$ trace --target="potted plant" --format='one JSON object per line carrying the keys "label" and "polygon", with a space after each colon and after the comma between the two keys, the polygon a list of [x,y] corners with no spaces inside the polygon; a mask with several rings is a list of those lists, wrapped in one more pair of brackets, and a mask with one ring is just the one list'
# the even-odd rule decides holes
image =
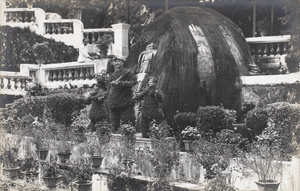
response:
{"label": "potted plant", "polygon": [[60,164],[66,164],[70,159],[70,157],[72,153],[71,151],[73,144],[71,141],[58,141],[59,147],[58,145],[57,151],[58,149],[58,153],[57,154],[59,158]]}
{"label": "potted plant", "polygon": [[92,183],[91,178],[93,173],[92,164],[87,160],[81,160],[77,163],[73,164],[72,168],[71,169],[72,174],[75,174],[75,179],[74,183],[77,187],[78,191],[87,191],[91,190],[91,187]]}
{"label": "potted plant", "polygon": [[263,191],[265,190],[272,191],[276,191],[278,188],[280,183],[277,179],[280,174],[282,170],[282,155],[279,147],[267,140],[258,139],[259,140],[250,145],[250,151],[243,156],[241,160],[243,165],[248,169],[250,169],[257,175],[258,179],[255,183],[257,184],[259,191]]}
{"label": "potted plant", "polygon": [[106,58],[107,56],[108,49],[111,43],[113,43],[113,35],[108,33],[107,33],[105,34],[104,34],[99,38],[97,42],[97,46],[100,50],[100,57],[102,58]]}
{"label": "potted plant", "polygon": [[134,147],[136,140],[135,132],[135,127],[129,124],[122,124],[120,130],[121,136],[121,146],[123,150],[124,156],[123,164],[127,167],[129,167],[130,168],[133,162],[134,162],[131,157],[133,156],[134,152]]}
{"label": "potted plant", "polygon": [[185,149],[186,151],[190,151],[191,149],[191,142],[192,142],[199,139],[200,137],[201,139],[201,135],[200,133],[196,127],[188,126],[181,132],[182,140],[183,144],[184,142]]}
{"label": "potted plant", "polygon": [[109,190],[114,191],[121,191],[132,190],[132,189],[130,185],[130,172],[126,173],[124,168],[122,164],[119,163],[111,164],[111,165],[109,169],[109,173],[107,177],[107,185]]}
{"label": "potted plant", "polygon": [[39,167],[39,163],[37,159],[31,156],[27,157],[24,157],[26,158],[22,160],[21,169],[22,174],[25,176],[25,180],[28,182],[29,182],[31,178],[33,181],[35,177],[36,178],[39,173],[38,171]]}
{"label": "potted plant", "polygon": [[36,130],[32,132],[33,140],[34,143],[36,147],[36,151],[40,160],[45,160],[48,154],[50,142],[49,139],[51,137],[50,134],[51,134],[49,129],[45,127],[45,125],[41,122],[40,122],[36,119],[32,124],[32,128]]}
{"label": "potted plant", "polygon": [[43,180],[46,186],[46,187],[51,188],[56,188],[59,181],[60,181],[61,175],[59,175],[58,167],[56,163],[52,163],[46,162],[48,163],[43,163]]}
{"label": "potted plant", "polygon": [[3,153],[1,153],[0,158],[0,162],[3,163],[3,168],[4,174],[6,174],[9,178],[14,179],[15,179],[18,177],[20,169],[20,164],[21,160],[19,159],[18,154],[19,148],[16,146],[11,146],[13,147],[8,147],[4,148]]}
{"label": "potted plant", "polygon": [[110,141],[111,135],[111,131],[110,124],[106,121],[103,122],[99,122],[95,124],[96,131],[94,135],[88,139],[87,143],[89,146],[89,154],[91,155],[90,157],[92,161],[92,166],[93,168],[97,168],[101,166],[103,158],[102,153],[106,148],[107,145]]}

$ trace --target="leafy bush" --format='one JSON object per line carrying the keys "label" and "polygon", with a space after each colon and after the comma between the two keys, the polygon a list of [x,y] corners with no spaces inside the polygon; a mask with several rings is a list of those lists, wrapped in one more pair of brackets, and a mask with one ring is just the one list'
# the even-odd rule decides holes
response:
{"label": "leafy bush", "polygon": [[34,44],[42,42],[47,42],[49,47],[53,53],[54,57],[53,63],[58,63],[76,61],[78,56],[78,52],[73,46],[68,46],[61,42],[57,42],[52,39],[48,39],[36,34],[31,32],[28,28],[23,29],[15,27],[1,26],[0,29],[0,43],[2,47],[0,51],[0,70],[11,71],[19,71],[19,64],[24,63],[36,63],[32,50]]}
{"label": "leafy bush", "polygon": [[266,108],[257,108],[252,110],[247,113],[246,122],[246,128],[247,128],[249,132],[249,137],[248,135],[249,140],[253,140],[257,135],[261,134],[263,130],[267,127],[268,113]]}
{"label": "leafy bush", "polygon": [[179,133],[180,133],[188,126],[190,126],[195,127],[197,123],[198,119],[198,117],[196,113],[190,112],[180,112],[175,115],[174,116],[174,120],[177,126],[176,132]]}
{"label": "leafy bush", "polygon": [[201,107],[201,105],[198,109],[197,113],[199,118],[199,122],[197,126],[201,133],[205,134],[211,132],[215,135],[215,134],[223,129],[230,129],[236,121],[236,112],[233,110],[224,109],[222,106],[211,106]]}
{"label": "leafy bush", "polygon": [[[278,103],[269,104],[267,108],[268,113],[271,120],[271,124],[268,126],[273,126],[272,128],[273,134],[275,131],[278,136],[272,138],[268,138],[272,142],[278,142],[280,148],[281,148],[282,152],[286,154],[290,154],[297,149],[297,146],[299,149],[299,143],[295,145],[295,137],[300,136],[298,133],[297,127],[300,123],[300,105],[298,104],[292,104],[285,102],[276,102]],[[271,132],[267,133],[266,131],[265,134],[271,134]]]}

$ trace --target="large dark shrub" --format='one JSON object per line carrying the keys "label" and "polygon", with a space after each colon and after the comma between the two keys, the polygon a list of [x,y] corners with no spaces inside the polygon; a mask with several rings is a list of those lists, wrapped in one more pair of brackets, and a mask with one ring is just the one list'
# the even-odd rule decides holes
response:
{"label": "large dark shrub", "polygon": [[78,51],[73,46],[69,46],[61,42],[57,42],[52,39],[48,39],[36,34],[31,32],[28,28],[23,29],[15,27],[14,28],[7,26],[0,26],[0,45],[1,43],[0,52],[0,70],[9,71],[18,71],[20,63],[36,63],[32,52],[32,48],[34,44],[44,42],[48,42],[50,48],[54,55],[54,61],[50,63],[58,63],[76,61],[78,56]]}
{"label": "large dark shrub", "polygon": [[267,126],[268,117],[268,113],[266,108],[257,108],[253,110],[252,110],[247,113],[246,120],[246,127],[249,133],[248,132],[248,136],[249,140],[253,140],[255,137],[256,136],[262,133],[262,132]]}
{"label": "large dark shrub", "polygon": [[199,118],[199,122],[197,126],[200,131],[204,134],[211,132],[214,134],[224,129],[231,129],[236,121],[236,113],[234,110],[224,109],[223,107],[219,106],[208,106],[202,107],[203,106],[199,107],[197,113]]}
{"label": "large dark shrub", "polygon": [[[286,102],[276,102],[278,103],[269,104],[267,108],[268,113],[270,118],[268,126],[271,131],[272,132],[267,133],[266,131],[265,134],[270,135],[271,135],[271,139],[267,138],[272,142],[270,143],[275,143],[279,144],[279,145],[282,150],[284,154],[290,154],[297,149],[297,146],[299,149],[299,143],[295,142],[295,138],[299,136],[297,126],[299,126],[300,122],[300,105],[298,104],[293,104]],[[274,133],[277,136],[273,136]]]}
{"label": "large dark shrub", "polygon": [[176,124],[176,130],[175,128],[176,133],[180,133],[188,126],[190,126],[195,127],[197,123],[198,119],[198,117],[196,113],[190,112],[180,112],[175,115],[174,116],[174,120]]}

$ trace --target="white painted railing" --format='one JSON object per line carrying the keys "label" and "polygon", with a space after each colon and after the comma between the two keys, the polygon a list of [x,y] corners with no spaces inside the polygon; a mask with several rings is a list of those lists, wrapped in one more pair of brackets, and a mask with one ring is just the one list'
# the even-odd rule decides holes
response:
{"label": "white painted railing", "polygon": [[25,95],[27,92],[28,88],[28,84],[30,81],[30,80],[29,76],[21,74],[22,73],[16,72],[8,72],[0,71],[0,94],[15,95]]}

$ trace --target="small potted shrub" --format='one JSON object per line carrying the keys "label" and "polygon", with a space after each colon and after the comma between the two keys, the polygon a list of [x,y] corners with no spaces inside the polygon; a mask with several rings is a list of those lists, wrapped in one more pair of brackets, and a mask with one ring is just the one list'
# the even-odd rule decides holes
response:
{"label": "small potted shrub", "polygon": [[42,122],[38,122],[37,119],[32,125],[33,129],[35,129],[36,130],[32,132],[33,140],[34,143],[36,147],[36,151],[40,160],[45,160],[48,154],[50,142],[49,141],[50,135],[51,133],[49,129],[44,126]]}
{"label": "small potted shrub", "polygon": [[108,49],[110,45],[113,41],[114,40],[112,34],[105,34],[103,35],[99,38],[97,42],[97,46],[100,50],[100,57],[102,58],[106,58],[107,56]]}
{"label": "small potted shrub", "polygon": [[92,181],[91,180],[93,172],[92,165],[89,161],[85,160],[81,160],[81,161],[75,164],[73,164],[71,171],[74,175],[75,173],[76,178],[74,182],[74,183],[77,187],[78,191],[87,191],[91,190]]}
{"label": "small potted shrub", "polygon": [[3,170],[5,175],[6,174],[9,178],[13,179],[15,179],[18,177],[20,169],[20,165],[21,161],[18,156],[18,153],[19,149],[17,146],[14,146],[5,148],[4,149],[3,153],[1,153],[0,158],[1,164],[2,162],[4,166]]}
{"label": "small potted shrub", "polygon": [[56,163],[44,163],[43,166],[43,180],[46,186],[46,187],[51,188],[56,188],[59,181],[60,181],[61,175],[59,175],[58,166]]}
{"label": "small potted shrub", "polygon": [[87,143],[89,147],[89,154],[91,155],[90,157],[92,161],[92,166],[93,168],[97,168],[101,166],[103,158],[102,153],[106,148],[107,144],[110,142],[111,134],[111,129],[110,124],[106,121],[102,122],[99,122],[95,124],[96,131],[95,134],[88,139]]}
{"label": "small potted shrub", "polygon": [[131,158],[133,155],[134,151],[134,147],[136,140],[135,132],[135,127],[129,124],[122,124],[120,128],[120,132],[122,136],[121,141],[121,146],[123,146],[124,157],[123,164],[126,166],[130,167],[133,163],[134,162]]}
{"label": "small potted shrub", "polygon": [[276,191],[278,189],[280,182],[277,180],[282,171],[282,162],[284,158],[283,152],[280,146],[280,142],[278,138],[277,139],[278,133],[274,124],[270,119],[266,128],[262,133],[262,134],[257,136],[256,139],[258,140],[247,146],[249,147],[249,152],[245,152],[241,159],[242,164],[248,169],[250,169],[257,175],[258,179],[255,183],[257,184],[259,191],[262,190]]}
{"label": "small potted shrub", "polygon": [[57,154],[59,158],[60,163],[62,164],[66,164],[70,159],[71,154],[72,154],[71,150],[73,145],[73,143],[69,141],[58,141],[59,145],[57,149],[58,149],[58,153]]}
{"label": "small potted shrub", "polygon": [[196,127],[188,126],[181,132],[182,140],[183,144],[184,142],[185,149],[186,151],[190,151],[191,149],[191,145],[190,143],[194,141],[199,139],[201,136],[201,135],[197,128]]}
{"label": "small potted shrub", "polygon": [[31,156],[27,157],[24,157],[26,158],[22,160],[21,170],[22,174],[24,174],[26,180],[28,183],[30,179],[34,180],[34,178],[36,178],[39,173],[38,171],[39,167],[39,161],[35,158]]}

